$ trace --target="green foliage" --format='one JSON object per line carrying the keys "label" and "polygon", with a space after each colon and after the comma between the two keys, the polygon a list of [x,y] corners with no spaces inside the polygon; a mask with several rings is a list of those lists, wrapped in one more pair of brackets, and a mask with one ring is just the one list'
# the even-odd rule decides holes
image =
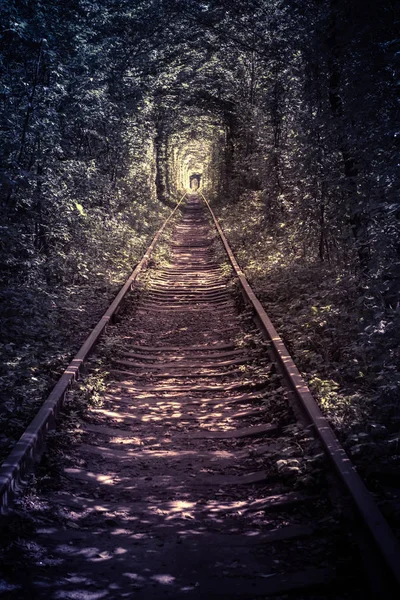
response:
{"label": "green foliage", "polygon": [[307,261],[301,253],[291,250],[291,240],[287,233],[283,236],[272,235],[266,230],[262,195],[254,191],[236,205],[217,209],[223,228],[245,273],[278,329],[297,365],[304,374],[325,412],[342,434],[366,430],[371,422],[385,424],[389,432],[397,433],[400,420],[398,397],[400,389],[398,372],[400,340],[400,316],[399,311],[386,306],[373,277],[367,278],[330,265]]}
{"label": "green foliage", "polygon": [[[124,12],[123,5],[115,14],[113,1],[103,8],[97,1],[76,0],[67,3],[12,1],[0,4],[0,125],[2,129],[0,185],[0,259],[2,267],[0,278],[0,299],[2,310],[0,355],[2,364],[0,374],[4,397],[0,410],[1,430],[6,432],[0,442],[0,453],[5,452],[20,434],[64,368],[68,359],[76,350],[142,254],[166,212],[157,203],[153,179],[152,144],[154,125],[149,118],[145,87],[139,91],[137,82],[127,78],[126,56],[121,53],[121,26],[114,26]],[[134,10],[124,22],[140,33]]]}
{"label": "green foliage", "polygon": [[[248,3],[237,0],[164,0],[158,1],[73,0],[69,2],[14,0],[0,4],[0,161],[0,241],[2,321],[4,371],[0,373],[11,404],[0,408],[7,422],[17,405],[35,407],[60,369],[63,344],[67,354],[78,347],[73,337],[88,306],[97,315],[141,254],[166,213],[180,195],[183,179],[200,165],[208,198],[219,201],[227,232],[263,299],[267,302],[297,360],[330,406],[339,401],[342,386],[358,386],[391,403],[398,393],[400,270],[396,86],[399,62],[395,2],[324,0],[319,2],[267,0]],[[48,350],[50,357],[50,375],[41,376]],[[58,333],[72,320],[71,337]],[[29,396],[28,380],[35,391]]]}

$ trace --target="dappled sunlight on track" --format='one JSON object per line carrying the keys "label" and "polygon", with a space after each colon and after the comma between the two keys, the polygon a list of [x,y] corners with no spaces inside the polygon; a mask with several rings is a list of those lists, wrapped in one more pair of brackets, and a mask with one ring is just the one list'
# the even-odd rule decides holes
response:
{"label": "dappled sunlight on track", "polygon": [[[253,599],[293,592],[297,599],[306,598],[340,584],[336,546],[348,544],[347,533],[332,520],[325,526],[332,513],[323,476],[324,462],[320,446],[304,423],[292,413],[287,390],[253,321],[253,313],[245,308],[234,284],[233,273],[218,253],[215,234],[199,196],[189,196],[170,240],[168,258],[150,268],[140,280],[137,300],[110,333],[119,347],[108,366],[105,386],[74,429],[79,441],[66,450],[58,488],[42,494],[29,509],[36,522],[33,546],[27,549],[30,567],[22,593],[29,589],[35,599],[114,600],[125,598],[143,600]],[[9,599],[16,600],[21,590],[17,587]]]}

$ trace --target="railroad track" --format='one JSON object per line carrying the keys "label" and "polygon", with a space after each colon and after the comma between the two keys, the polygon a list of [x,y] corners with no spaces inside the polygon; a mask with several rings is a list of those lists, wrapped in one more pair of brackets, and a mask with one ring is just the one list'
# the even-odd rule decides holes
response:
{"label": "railroad track", "polygon": [[[140,294],[108,334],[119,343],[108,367],[109,373],[105,390],[80,421],[79,440],[68,449],[57,488],[37,496],[35,503],[23,502],[18,510],[30,510],[35,523],[26,547],[28,563],[22,579],[9,581],[8,598],[82,598],[189,599],[324,598],[389,597],[396,582],[397,543],[317,408],[270,322],[257,304],[220,230],[233,269],[222,264],[221,247],[205,201],[198,195],[188,197],[174,225],[169,247],[169,261],[151,266],[148,255],[136,284]],[[17,478],[16,456],[3,473],[3,502]],[[60,399],[83,359],[82,352],[66,372]],[[26,464],[26,455],[40,450],[27,439],[20,444],[21,465]],[[360,547],[366,551],[372,581],[365,579],[365,561]],[[238,282],[253,307],[247,307],[238,288]],[[126,288],[125,294],[139,273],[138,269]],[[101,331],[112,316],[107,313]],[[340,476],[332,475],[332,463]],[[37,440],[44,433],[36,429]],[[375,595],[369,590],[375,583]]]}

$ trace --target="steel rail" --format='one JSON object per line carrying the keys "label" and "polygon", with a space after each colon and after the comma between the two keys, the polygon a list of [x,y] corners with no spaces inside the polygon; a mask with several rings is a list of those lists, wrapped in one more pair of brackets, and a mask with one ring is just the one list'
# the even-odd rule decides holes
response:
{"label": "steel rail", "polygon": [[64,372],[30,424],[0,467],[0,512],[8,507],[10,499],[30,466],[40,455],[44,446],[45,437],[47,432],[54,428],[57,416],[64,403],[66,394],[73,382],[78,378],[80,370],[102,334],[110,322],[141,271],[147,266],[153,250],[160,236],[188,193],[185,193],[157,232],[142,258],[130,275],[121,289],[107,310],[87,338]]}
{"label": "steel rail", "polygon": [[328,421],[321,411],[283,342],[272,323],[266,312],[254,293],[236,259],[213,211],[203,194],[199,192],[209,210],[230,262],[239,280],[242,291],[246,301],[253,307],[262,329],[271,343],[273,355],[297,399],[310,418],[323,445],[341,480],[349,493],[362,520],[372,536],[377,548],[398,585],[400,586],[400,545],[372,496],[365,485],[335,434]]}

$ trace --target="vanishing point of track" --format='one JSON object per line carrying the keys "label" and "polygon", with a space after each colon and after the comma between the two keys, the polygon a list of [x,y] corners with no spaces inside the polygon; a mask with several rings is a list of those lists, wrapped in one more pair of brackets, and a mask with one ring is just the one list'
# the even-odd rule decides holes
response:
{"label": "vanishing point of track", "polygon": [[[151,266],[148,253],[137,283],[140,294],[110,333],[118,345],[101,398],[89,408],[79,426],[79,440],[68,452],[58,487],[41,494],[31,512],[37,522],[32,537],[32,562],[20,582],[9,593],[9,598],[67,598],[204,599],[208,598],[251,599],[268,597],[323,598],[367,597],[357,531],[367,525],[367,539],[377,545],[377,558],[395,581],[396,541],[316,406],[275,331],[245,280],[217,224],[233,269],[222,266],[221,247],[210,220],[207,202],[197,195],[189,196],[173,228],[168,261]],[[18,459],[22,468],[36,451],[47,427],[42,417],[3,473],[3,501],[18,479]],[[63,376],[66,390],[94,341],[91,341]],[[338,483],[324,452],[335,466],[344,489],[337,496],[331,489]],[[341,510],[349,491],[355,508]],[[112,315],[106,313],[98,332],[102,332]],[[138,270],[128,283],[121,300],[139,274]],[[250,306],[246,305],[238,288],[238,279]]]}

